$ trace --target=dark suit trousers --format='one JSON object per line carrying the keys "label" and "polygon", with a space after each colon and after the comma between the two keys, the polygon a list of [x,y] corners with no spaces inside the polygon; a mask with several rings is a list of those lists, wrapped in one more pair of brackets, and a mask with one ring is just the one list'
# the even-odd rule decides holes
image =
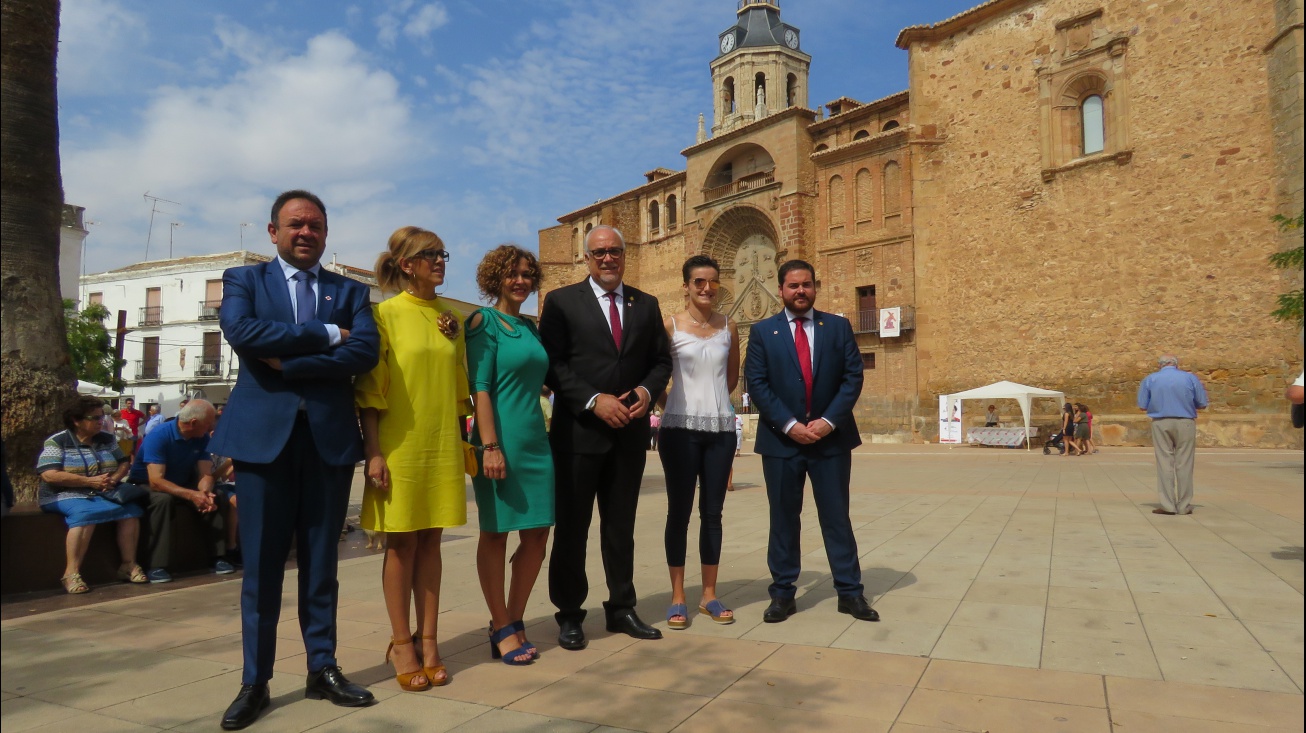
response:
{"label": "dark suit trousers", "polygon": [[285,570],[292,539],[296,544],[298,572],[299,620],[310,672],[336,664],[337,567],[339,538],[345,519],[354,465],[335,466],[324,463],[314,444],[307,418],[300,412],[285,448],[272,464],[235,462],[239,494],[239,536],[245,566],[241,598],[244,662],[243,685],[267,682],[272,676]]}
{"label": "dark suit trousers", "polygon": [[216,510],[200,515],[191,501],[159,491],[151,491],[148,512],[150,532],[149,541],[149,568],[169,568],[172,562],[173,526],[178,512],[190,512],[198,515],[205,526],[207,544],[211,549],[211,559],[220,558],[225,552],[225,515],[229,511],[227,496],[220,494],[215,495]]}
{"label": "dark suit trousers", "polygon": [[600,546],[609,594],[604,606],[607,615],[637,606],[633,582],[634,530],[639,491],[646,459],[644,441],[639,441],[638,451],[615,449],[606,454],[587,454],[555,453],[556,480],[556,529],[549,567],[550,599],[557,608],[556,619],[582,621],[586,614],[584,606],[589,589],[586,567],[587,542],[594,506],[597,499],[600,521]]}
{"label": "dark suit trousers", "polygon": [[821,457],[802,454],[787,458],[763,456],[762,462],[770,509],[770,527],[768,563],[773,579],[768,591],[773,598],[793,599],[801,567],[800,528],[805,478],[811,476],[812,490],[835,588],[840,598],[861,596],[864,591],[856,542],[849,516],[849,489],[851,466],[851,451],[832,457]]}

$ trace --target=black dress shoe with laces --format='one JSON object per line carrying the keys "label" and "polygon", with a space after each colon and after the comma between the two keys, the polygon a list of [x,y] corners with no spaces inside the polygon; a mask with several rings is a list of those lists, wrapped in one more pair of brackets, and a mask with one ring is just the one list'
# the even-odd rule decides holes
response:
{"label": "black dress shoe with laces", "polygon": [[309,674],[306,684],[305,697],[309,699],[326,699],[338,706],[353,707],[367,706],[374,702],[374,695],[363,687],[347,680],[338,666],[328,666]]}
{"label": "black dress shoe with laces", "polygon": [[662,639],[661,631],[643,622],[633,610],[624,610],[616,613],[608,619],[606,628],[609,632],[622,633],[637,639],[650,640]]}
{"label": "black dress shoe with laces", "polygon": [[781,599],[783,598],[773,598],[770,604],[763,614],[763,621],[766,623],[779,623],[785,621],[790,616],[797,612],[796,603],[793,598]]}
{"label": "black dress shoe with laces", "polygon": [[559,627],[558,644],[562,649],[575,651],[585,649],[588,643],[585,637],[582,625],[579,621],[565,620],[567,621],[559,621]]}
{"label": "black dress shoe with laces", "polygon": [[855,619],[870,621],[879,621],[880,617],[877,611],[872,608],[864,596],[852,597],[839,597],[838,606],[838,612],[852,615]]}
{"label": "black dress shoe with laces", "polygon": [[251,725],[270,704],[270,696],[267,683],[242,685],[238,695],[225,712],[221,720],[221,729],[226,730],[241,730]]}

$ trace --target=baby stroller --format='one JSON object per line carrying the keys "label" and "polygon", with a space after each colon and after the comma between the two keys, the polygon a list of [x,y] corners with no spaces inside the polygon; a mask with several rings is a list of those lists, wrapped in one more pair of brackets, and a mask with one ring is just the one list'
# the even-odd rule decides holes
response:
{"label": "baby stroller", "polygon": [[1054,448],[1058,450],[1059,454],[1064,454],[1066,450],[1063,433],[1060,430],[1051,434],[1046,441],[1043,447],[1043,455],[1049,455]]}

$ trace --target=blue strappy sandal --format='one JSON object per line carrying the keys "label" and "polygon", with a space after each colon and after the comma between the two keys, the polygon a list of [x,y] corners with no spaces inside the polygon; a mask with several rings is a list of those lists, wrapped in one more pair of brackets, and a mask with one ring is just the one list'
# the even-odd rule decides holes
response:
{"label": "blue strappy sandal", "polygon": [[[512,629],[514,633],[518,633],[525,634],[525,626],[522,620],[511,621],[507,628]],[[522,641],[522,648],[529,650],[534,658],[539,659],[540,653],[535,645],[528,640]]]}
{"label": "blue strappy sandal", "polygon": [[[689,624],[687,606],[683,603],[673,604],[669,607],[667,614],[667,624],[670,629],[681,630],[688,628]],[[671,620],[676,616],[680,616],[684,620],[676,621]]]}
{"label": "blue strappy sandal", "polygon": [[724,614],[730,611],[719,599],[715,599],[705,604],[699,606],[699,612],[709,616],[715,623],[723,625],[733,624],[735,621],[734,615],[726,616]]}
{"label": "blue strappy sandal", "polygon": [[489,637],[492,659],[502,659],[503,663],[512,666],[521,666],[530,664],[534,662],[534,657],[530,651],[524,647],[519,647],[505,654],[499,650],[498,643],[511,637],[515,638],[516,631],[509,624],[495,632],[491,626]]}

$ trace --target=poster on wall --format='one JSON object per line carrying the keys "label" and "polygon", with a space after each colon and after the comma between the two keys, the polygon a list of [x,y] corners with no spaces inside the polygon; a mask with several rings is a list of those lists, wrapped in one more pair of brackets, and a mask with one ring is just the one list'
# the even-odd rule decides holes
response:
{"label": "poster on wall", "polygon": [[956,400],[950,407],[948,403],[950,398],[946,395],[941,395],[939,399],[939,444],[960,444],[962,440],[962,423],[961,400]]}
{"label": "poster on wall", "polygon": [[879,309],[879,335],[882,337],[899,337],[901,333],[901,307]]}

